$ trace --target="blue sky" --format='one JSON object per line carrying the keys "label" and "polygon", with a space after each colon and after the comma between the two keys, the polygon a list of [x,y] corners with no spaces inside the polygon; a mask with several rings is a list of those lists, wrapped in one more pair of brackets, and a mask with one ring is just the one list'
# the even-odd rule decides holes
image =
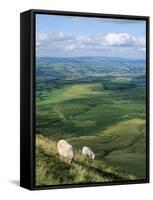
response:
{"label": "blue sky", "polygon": [[36,14],[36,57],[47,57],[60,56],[64,57],[81,56],[104,56],[134,58],[145,58],[145,44],[146,32],[145,27],[146,29],[145,21],[135,20],[106,19],[102,18],[76,17],[66,16],[48,15]]}

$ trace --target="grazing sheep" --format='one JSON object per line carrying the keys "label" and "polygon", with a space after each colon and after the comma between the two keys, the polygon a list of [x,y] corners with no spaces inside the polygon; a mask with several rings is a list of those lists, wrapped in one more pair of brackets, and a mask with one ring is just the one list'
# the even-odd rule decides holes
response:
{"label": "grazing sheep", "polygon": [[72,145],[67,142],[68,141],[61,139],[63,140],[59,140],[57,144],[58,153],[59,153],[61,159],[64,158],[65,158],[67,163],[70,164],[71,164],[71,163],[75,156],[74,150]]}
{"label": "grazing sheep", "polygon": [[88,156],[89,158],[94,159],[95,158],[95,154],[93,152],[89,147],[85,146],[82,148],[82,155]]}

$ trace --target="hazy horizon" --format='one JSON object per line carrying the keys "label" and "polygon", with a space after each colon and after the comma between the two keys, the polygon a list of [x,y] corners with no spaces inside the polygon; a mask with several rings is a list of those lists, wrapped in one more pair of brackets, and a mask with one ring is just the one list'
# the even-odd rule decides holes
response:
{"label": "hazy horizon", "polygon": [[141,60],[145,61],[145,58],[135,58],[121,57],[115,56],[117,57],[113,56],[90,56],[86,55],[88,56],[36,56],[36,58],[88,58],[86,57],[95,58],[113,58],[120,59],[135,60]]}

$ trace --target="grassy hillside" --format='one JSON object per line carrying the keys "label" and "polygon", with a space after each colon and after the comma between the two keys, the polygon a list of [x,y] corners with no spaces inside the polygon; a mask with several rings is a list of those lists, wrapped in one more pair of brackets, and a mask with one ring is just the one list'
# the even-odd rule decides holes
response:
{"label": "grassy hillside", "polygon": [[88,144],[96,153],[96,156],[98,160],[104,160],[111,164],[115,165],[122,168],[126,170],[130,173],[134,174],[140,178],[144,178],[146,174],[145,173],[145,153],[146,149],[145,144],[145,120],[135,118],[130,120],[124,121],[110,127],[104,131],[103,132],[99,132],[96,136],[83,136],[70,139],[69,138],[69,142],[76,146],[77,148],[81,148],[84,144]]}
{"label": "grassy hillside", "polygon": [[91,160],[82,156],[79,152],[79,150],[74,161],[70,166],[65,163],[64,161],[59,158],[56,147],[56,142],[55,142],[47,137],[45,137],[41,135],[37,135],[36,138],[36,186],[44,185],[67,184],[79,183],[102,182],[119,181],[124,180],[132,180],[137,179],[137,177],[131,174],[127,173],[127,171],[109,164],[103,160]]}
{"label": "grassy hillside", "polygon": [[[48,90],[45,94],[36,96],[36,130],[37,134],[42,135],[46,138],[51,138],[52,141],[56,142],[62,138],[67,140],[78,149],[80,149],[85,145],[91,146],[96,155],[96,166],[106,163],[111,166],[123,169],[129,174],[133,174],[139,179],[145,178],[146,150],[145,144],[146,144],[145,103],[145,90],[144,86],[129,84],[124,81],[110,82],[111,81],[103,83],[98,82],[90,83],[64,84],[59,88],[56,87]],[[47,160],[47,153],[43,158],[44,151],[40,148],[38,148],[40,160],[42,166],[49,162],[49,156]],[[95,181],[100,179],[95,174],[95,179],[91,177],[91,181],[95,180]],[[62,164],[67,170],[68,165]],[[52,181],[51,176],[47,181]],[[73,171],[71,168],[67,171]],[[55,162],[57,157],[54,156]],[[80,163],[81,158],[78,157]],[[48,83],[43,83],[46,84],[46,88]],[[54,170],[52,174],[53,177]]]}

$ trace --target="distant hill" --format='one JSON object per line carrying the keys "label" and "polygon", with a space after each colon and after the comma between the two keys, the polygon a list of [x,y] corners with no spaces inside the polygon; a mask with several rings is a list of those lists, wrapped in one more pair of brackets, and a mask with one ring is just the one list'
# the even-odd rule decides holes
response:
{"label": "distant hill", "polygon": [[69,81],[89,79],[98,79],[98,78],[103,80],[114,77],[118,77],[122,76],[128,78],[134,77],[140,75],[141,76],[145,74],[145,60],[131,59],[124,58],[110,57],[55,57],[39,57],[37,58],[36,59],[36,80],[40,82],[41,81],[56,80],[63,79]]}

